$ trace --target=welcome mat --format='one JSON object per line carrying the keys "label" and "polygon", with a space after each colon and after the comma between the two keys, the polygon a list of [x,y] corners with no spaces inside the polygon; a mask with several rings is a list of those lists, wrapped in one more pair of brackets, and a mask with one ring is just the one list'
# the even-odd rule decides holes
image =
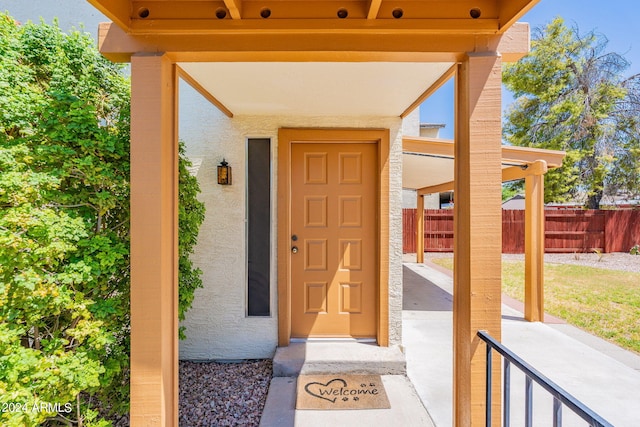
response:
{"label": "welcome mat", "polygon": [[310,409],[323,410],[338,409],[342,410],[349,409],[390,409],[390,404],[383,384],[380,375],[299,375],[297,383],[297,392],[296,409]]}

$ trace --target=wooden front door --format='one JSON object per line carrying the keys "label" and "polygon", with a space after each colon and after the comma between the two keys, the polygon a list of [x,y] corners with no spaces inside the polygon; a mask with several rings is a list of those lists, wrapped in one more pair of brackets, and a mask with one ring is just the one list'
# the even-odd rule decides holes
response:
{"label": "wooden front door", "polygon": [[376,337],[377,256],[377,145],[373,143],[354,143],[328,142],[324,143],[293,143],[291,149],[291,286],[291,337]]}

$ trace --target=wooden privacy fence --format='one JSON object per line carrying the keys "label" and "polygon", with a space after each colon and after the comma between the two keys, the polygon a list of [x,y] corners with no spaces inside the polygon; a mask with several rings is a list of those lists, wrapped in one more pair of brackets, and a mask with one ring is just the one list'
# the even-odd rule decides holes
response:
{"label": "wooden privacy fence", "polygon": [[[545,210],[545,252],[562,252],[566,253],[600,251],[607,253],[614,252],[627,252],[635,245],[640,243],[640,210]],[[425,225],[424,238],[425,252],[453,252],[453,210],[425,210]],[[525,217],[525,210],[502,210],[502,230],[503,253],[524,253]],[[415,253],[416,209],[403,209],[403,253]]]}

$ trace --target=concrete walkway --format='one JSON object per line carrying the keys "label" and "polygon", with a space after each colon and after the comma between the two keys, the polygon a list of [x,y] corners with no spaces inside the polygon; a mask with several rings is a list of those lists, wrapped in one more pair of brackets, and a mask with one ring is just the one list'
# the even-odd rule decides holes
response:
{"label": "concrete walkway", "polygon": [[[617,427],[632,427],[640,425],[640,357],[568,325],[560,323],[525,322],[520,311],[503,304],[503,343],[523,359],[607,420]],[[407,362],[407,373],[437,427],[452,426],[452,279],[450,275],[429,264],[405,263],[404,274],[403,338]],[[524,426],[524,377],[512,368],[512,387],[511,418],[513,426]],[[534,426],[552,426],[552,400],[547,393],[534,385]],[[585,426],[584,422],[576,418],[567,407],[563,409],[563,426]]]}

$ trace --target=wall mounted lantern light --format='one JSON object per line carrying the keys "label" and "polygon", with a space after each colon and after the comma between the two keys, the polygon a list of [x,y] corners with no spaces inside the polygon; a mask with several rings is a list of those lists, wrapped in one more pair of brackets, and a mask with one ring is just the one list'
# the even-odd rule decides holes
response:
{"label": "wall mounted lantern light", "polygon": [[232,185],[232,169],[225,160],[223,157],[223,161],[217,166],[218,184],[223,185]]}

